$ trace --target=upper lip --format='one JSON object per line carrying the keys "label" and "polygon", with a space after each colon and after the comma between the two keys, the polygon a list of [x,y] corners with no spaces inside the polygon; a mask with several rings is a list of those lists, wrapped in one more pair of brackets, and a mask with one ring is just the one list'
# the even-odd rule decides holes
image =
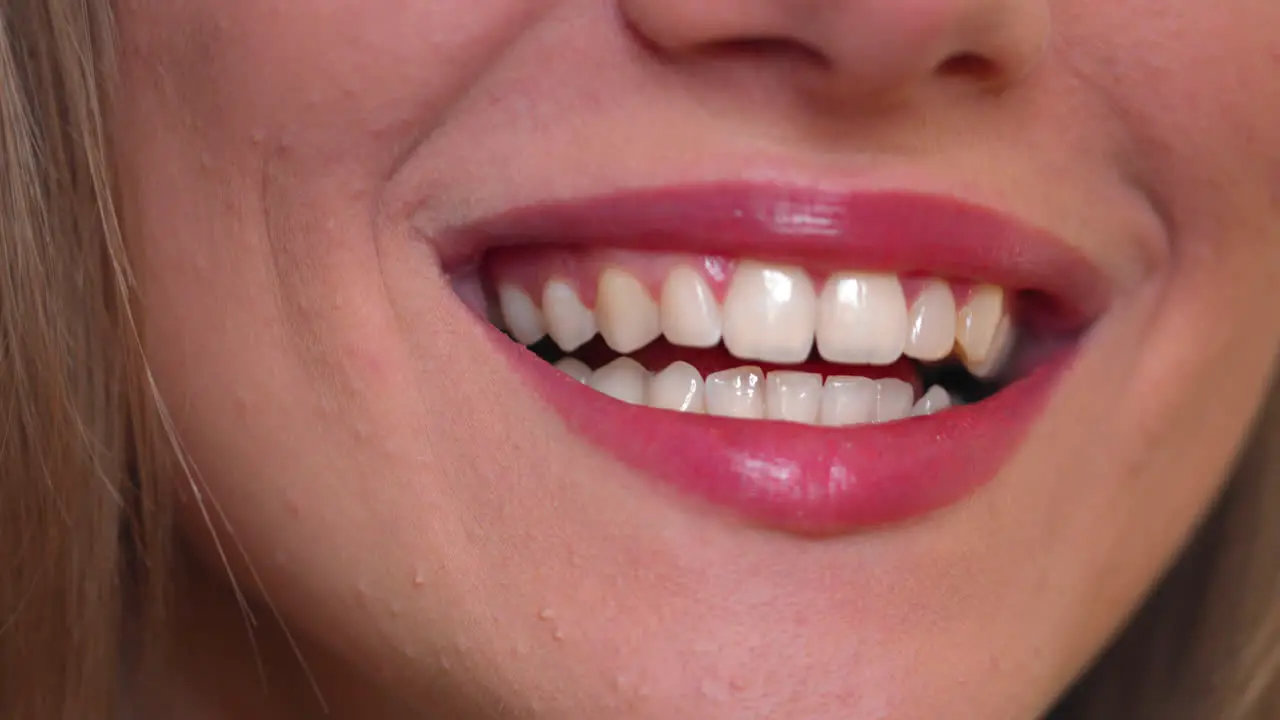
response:
{"label": "upper lip", "polygon": [[482,252],[495,247],[532,244],[581,245],[739,257],[791,263],[815,269],[885,271],[995,284],[1011,291],[1036,291],[1054,300],[1057,310],[1081,325],[1100,315],[1110,301],[1111,288],[1104,273],[1077,249],[1054,234],[1001,212],[951,196],[897,190],[849,193],[801,186],[742,182],[658,187],[517,207],[447,232],[441,258],[446,270],[474,263]]}

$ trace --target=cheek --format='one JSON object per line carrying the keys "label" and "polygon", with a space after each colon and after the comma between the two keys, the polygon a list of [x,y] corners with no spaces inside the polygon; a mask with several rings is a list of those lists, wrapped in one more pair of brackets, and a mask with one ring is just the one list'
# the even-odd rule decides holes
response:
{"label": "cheek", "polygon": [[[126,2],[119,7],[123,83],[115,124],[122,146],[120,169],[132,255],[143,287],[147,349],[163,396],[191,459],[204,506],[190,498],[181,508],[188,532],[217,568],[224,551],[242,579],[252,578],[240,552],[248,552],[282,606],[340,634],[352,618],[370,615],[367,587],[403,586],[421,572],[437,599],[448,596],[448,584],[421,566],[421,557],[456,557],[457,533],[448,516],[426,521],[400,509],[448,503],[441,478],[455,475],[449,448],[468,446],[445,414],[423,412],[424,395],[436,406],[462,407],[469,397],[456,382],[419,383],[417,363],[447,368],[447,339],[410,361],[396,318],[386,303],[378,257],[380,192],[397,159],[508,42],[537,3],[395,2]],[[439,310],[449,290],[426,274],[421,317],[445,339],[451,330]],[[219,529],[224,548],[214,548],[206,522]],[[465,607],[466,602],[441,600],[436,608]],[[359,486],[380,474],[377,489]],[[382,462],[398,472],[372,472]],[[372,570],[362,558],[385,560]]]}
{"label": "cheek", "polygon": [[[1123,168],[1151,199],[1166,231],[1165,295],[1159,299],[1159,322],[1168,332],[1149,327],[1150,338],[1169,338],[1161,352],[1148,353],[1171,367],[1143,367],[1139,381],[1152,380],[1151,404],[1157,405],[1158,380],[1176,368],[1195,368],[1202,385],[1225,381],[1240,364],[1272,359],[1280,329],[1280,315],[1262,310],[1271,307],[1280,279],[1280,121],[1280,85],[1273,77],[1280,60],[1280,5],[1273,3],[1204,4],[1190,1],[1125,3],[1081,0],[1061,3],[1056,19],[1065,29],[1062,53],[1071,58],[1070,71],[1108,106],[1114,132],[1128,149]],[[1180,388],[1181,394],[1200,394],[1202,387]]]}
{"label": "cheek", "polygon": [[[279,392],[247,398],[241,405],[262,407],[272,398],[314,394],[307,382],[384,385],[407,372],[385,345],[396,329],[380,281],[378,241],[403,242],[396,228],[382,228],[380,199],[398,161],[442,120],[440,116],[530,21],[544,3],[504,0],[477,5],[461,0],[439,2],[328,0],[299,4],[283,0],[173,1],[122,0],[117,10],[121,38],[123,89],[115,124],[123,149],[121,166],[135,251],[151,298],[148,336],[158,357],[172,356],[173,376],[186,381],[201,377],[193,368],[208,368],[235,388],[255,373],[271,377]],[[270,352],[281,357],[257,367],[246,358]],[[339,395],[368,397],[367,388],[338,390]],[[439,317],[439,311],[428,307],[423,317]]]}
{"label": "cheek", "polygon": [[173,2],[123,1],[119,10],[126,88],[147,87],[210,152],[209,162],[225,162],[224,151],[235,149],[246,158],[261,154],[261,146],[304,147],[313,161],[353,163],[381,178],[431,127],[442,111],[469,89],[473,81],[518,34],[545,2],[506,0],[477,4],[462,0],[415,2],[404,0],[319,0],[302,4],[280,0],[177,0]]}
{"label": "cheek", "polygon": [[[1072,73],[1107,105],[1129,149],[1125,167],[1151,194],[1178,241],[1185,245],[1229,242],[1227,235],[1250,242],[1273,238],[1280,172],[1280,86],[1273,77],[1280,60],[1280,5],[1269,3],[1208,4],[1181,0],[1174,2],[1109,3],[1097,0],[1062,3],[1061,23],[1071,28],[1063,52],[1070,56]],[[1232,226],[1266,219],[1267,227],[1242,228],[1242,233],[1207,232],[1210,224]],[[1259,245],[1250,252],[1269,252]]]}

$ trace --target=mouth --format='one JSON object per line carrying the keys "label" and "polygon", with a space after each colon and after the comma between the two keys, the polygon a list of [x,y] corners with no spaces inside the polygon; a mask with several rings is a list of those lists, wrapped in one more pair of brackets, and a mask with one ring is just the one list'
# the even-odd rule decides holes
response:
{"label": "mouth", "polygon": [[960,501],[993,479],[1025,438],[1108,299],[1103,274],[1064,241],[995,212],[951,198],[900,193],[846,194],[780,186],[712,185],[661,189],[516,209],[451,233],[441,260],[462,302],[490,325],[496,345],[573,432],[655,481],[654,488],[754,524],[801,534],[829,536],[914,519]]}

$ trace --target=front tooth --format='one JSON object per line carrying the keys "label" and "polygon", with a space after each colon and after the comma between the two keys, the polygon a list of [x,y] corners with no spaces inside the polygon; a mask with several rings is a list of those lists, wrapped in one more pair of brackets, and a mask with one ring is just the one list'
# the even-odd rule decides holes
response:
{"label": "front tooth", "polygon": [[726,417],[752,419],[762,419],[764,412],[764,403],[762,383],[763,374],[759,367],[741,367],[711,374],[706,379],[706,410],[708,414]]}
{"label": "front tooth", "polygon": [[727,293],[724,308],[723,343],[730,353],[739,358],[778,363],[799,363],[808,358],[812,347],[816,318],[816,297],[812,281],[804,271],[793,267],[770,266],[745,260],[738,265]]}
{"label": "front tooth", "polygon": [[1003,369],[1015,345],[1016,333],[1012,320],[1009,315],[1004,314],[998,325],[991,344],[991,348],[986,358],[980,361],[972,361],[966,356],[963,360],[966,367],[971,374],[980,379],[989,379],[998,375]]}
{"label": "front tooth", "polygon": [[912,408],[912,416],[927,416],[948,409],[952,403],[949,393],[940,385],[932,385]]}
{"label": "front tooth", "polygon": [[550,337],[564,352],[572,352],[594,337],[597,331],[594,315],[581,301],[575,289],[563,281],[553,280],[544,285],[542,300],[542,309]]}
{"label": "front tooth", "polygon": [[610,348],[619,353],[628,353],[643,347],[659,337],[661,330],[658,307],[645,288],[638,279],[626,272],[615,268],[609,268],[600,274],[595,311],[595,319],[601,335]]}
{"label": "front tooth", "polygon": [[589,386],[602,393],[619,400],[634,404],[644,404],[649,373],[635,360],[625,357],[620,357],[594,372],[588,382]]}
{"label": "front tooth", "polygon": [[914,403],[914,389],[909,383],[895,378],[884,378],[877,381],[878,391],[876,418],[876,422],[881,423],[903,419],[911,416]]}
{"label": "front tooth", "polygon": [[705,412],[705,389],[701,374],[691,365],[685,362],[679,361],[672,364],[652,378],[648,391],[648,405],[655,408],[697,413]]}
{"label": "front tooth", "polygon": [[676,268],[668,275],[662,290],[660,302],[660,322],[664,337],[674,345],[699,348],[713,347],[721,341],[722,323],[720,310],[711,288],[702,275],[692,268],[681,266]]}
{"label": "front tooth", "polygon": [[766,379],[765,400],[766,418],[773,420],[781,420],[812,424],[817,421],[822,395],[822,378],[819,374],[791,371],[777,371],[769,373]]}
{"label": "front tooth", "polygon": [[988,285],[983,285],[975,288],[966,304],[957,314],[956,340],[961,357],[968,363],[980,364],[991,354],[998,329],[1005,314],[1004,307],[1004,291],[1000,288]]}
{"label": "front tooth", "polygon": [[878,387],[876,381],[864,377],[832,376],[827,379],[823,391],[819,419],[821,425],[832,426],[856,425],[875,421],[878,397]]}
{"label": "front tooth", "polygon": [[908,318],[905,297],[901,283],[895,275],[848,273],[833,275],[825,284],[819,304],[817,331],[817,346],[822,358],[832,362],[854,364],[887,365],[897,361],[902,354],[907,341]]}
{"label": "front tooth", "polygon": [[581,361],[571,357],[566,357],[555,363],[555,367],[576,380],[582,383],[587,384],[592,375],[592,372],[589,366]]}
{"label": "front tooth", "polygon": [[926,362],[942,360],[952,353],[956,340],[957,311],[953,294],[947,284],[936,280],[926,284],[912,305],[908,324],[909,330],[904,351],[905,355]]}
{"label": "front tooth", "polygon": [[505,325],[517,342],[526,345],[532,345],[546,335],[544,317],[529,295],[514,285],[501,285],[498,289],[499,304]]}

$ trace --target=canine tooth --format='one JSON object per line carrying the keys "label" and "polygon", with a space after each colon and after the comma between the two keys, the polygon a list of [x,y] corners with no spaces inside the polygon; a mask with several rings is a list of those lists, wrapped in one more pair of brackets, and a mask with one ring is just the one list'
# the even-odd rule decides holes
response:
{"label": "canine tooth", "polygon": [[695,269],[680,265],[671,271],[664,283],[660,300],[660,322],[663,334],[670,343],[680,346],[700,348],[713,347],[721,341],[722,323],[720,308],[709,284]]}
{"label": "canine tooth", "polygon": [[912,416],[926,416],[950,408],[952,403],[949,393],[940,385],[932,385],[912,408]]}
{"label": "canine tooth", "polygon": [[627,272],[614,268],[607,268],[600,274],[595,311],[595,319],[601,335],[609,346],[618,353],[629,353],[645,346],[659,337],[661,331],[658,307],[640,281]]}
{"label": "canine tooth", "polygon": [[650,382],[648,392],[648,405],[655,408],[697,413],[705,413],[705,388],[703,378],[696,368],[685,362],[677,361],[655,375]]}
{"label": "canine tooth", "polygon": [[1005,314],[1004,301],[1004,291],[998,287],[987,285],[975,287],[967,303],[958,311],[957,318],[956,340],[962,359],[968,363],[979,364],[986,360],[992,349],[997,330]]}
{"label": "canine tooth", "polygon": [[911,307],[908,325],[909,330],[904,351],[905,355],[923,361],[937,361],[945,358],[952,353],[956,340],[957,310],[953,294],[946,283],[934,280],[925,285]]}
{"label": "canine tooth", "polygon": [[832,276],[825,284],[818,306],[817,347],[822,357],[831,362],[855,364],[888,365],[898,360],[906,345],[908,320],[905,296],[900,282],[895,275],[867,273],[845,273]]}
{"label": "canine tooth", "polygon": [[596,335],[597,329],[594,315],[581,301],[575,289],[566,283],[558,280],[552,280],[544,286],[542,298],[542,310],[550,337],[563,351],[570,352],[580,347]]}
{"label": "canine tooth", "polygon": [[518,342],[524,345],[532,345],[546,335],[545,322],[541,312],[528,294],[514,285],[502,285],[497,289],[501,312],[507,328]]}
{"label": "canine tooth", "polygon": [[644,404],[649,374],[637,361],[627,357],[620,357],[594,372],[588,382],[589,386],[615,399],[634,404]]}
{"label": "canine tooth", "polygon": [[766,376],[765,401],[765,412],[768,419],[789,421],[812,424],[817,422],[822,395],[822,378],[819,374],[791,371],[773,371]]}
{"label": "canine tooth", "polygon": [[737,358],[779,363],[799,363],[808,358],[812,347],[816,318],[816,297],[812,281],[804,271],[793,267],[771,266],[745,260],[738,265],[728,290],[724,306],[723,341],[727,350]]}
{"label": "canine tooth", "polygon": [[965,357],[964,364],[970,373],[976,377],[983,379],[990,379],[1000,374],[1013,350],[1016,339],[1016,331],[1009,315],[1005,314],[1000,320],[991,343],[991,347],[985,359],[975,362]]}
{"label": "canine tooth", "polygon": [[706,410],[708,414],[726,417],[754,419],[762,419],[764,413],[763,372],[757,367],[747,366],[714,373],[706,377]]}
{"label": "canine tooth", "polygon": [[823,391],[818,423],[827,426],[837,426],[854,425],[875,422],[878,397],[877,382],[865,377],[841,376],[832,376],[827,378]]}
{"label": "canine tooth", "polygon": [[592,369],[581,361],[571,357],[566,357],[555,363],[553,366],[581,383],[587,384],[592,375]]}
{"label": "canine tooth", "polygon": [[903,419],[911,416],[914,403],[914,390],[909,383],[895,378],[884,378],[876,381],[878,388],[876,422],[883,423]]}

